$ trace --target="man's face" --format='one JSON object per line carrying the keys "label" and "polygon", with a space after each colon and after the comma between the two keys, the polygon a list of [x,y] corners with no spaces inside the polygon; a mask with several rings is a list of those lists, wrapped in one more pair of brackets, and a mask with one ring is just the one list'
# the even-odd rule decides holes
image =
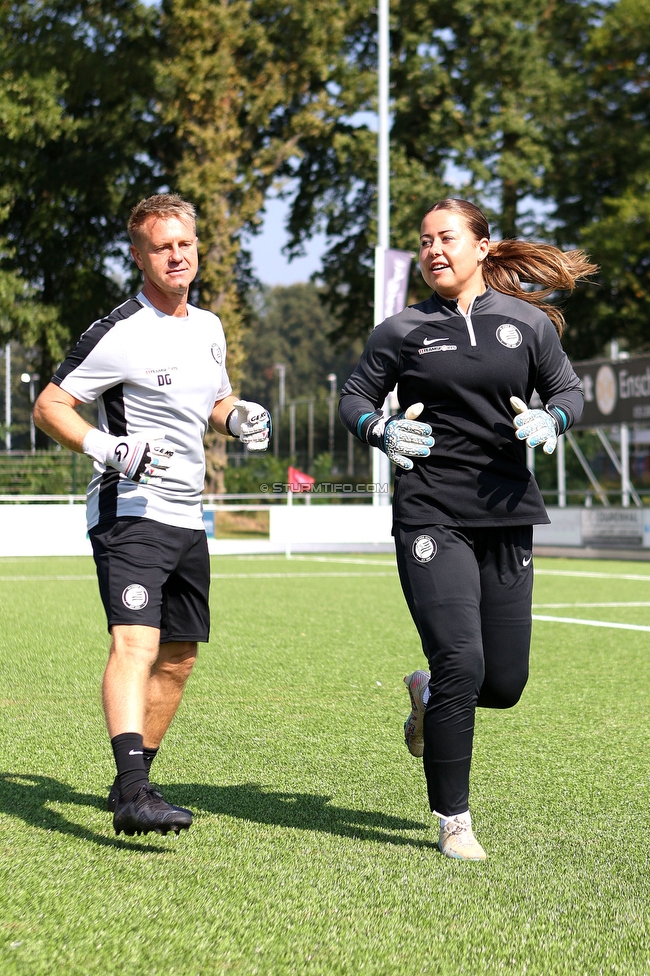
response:
{"label": "man's face", "polygon": [[137,243],[129,248],[138,267],[143,273],[146,283],[162,294],[180,296],[187,293],[190,285],[196,276],[198,268],[198,239],[191,221],[175,217],[157,217],[153,215],[145,220],[138,230]]}

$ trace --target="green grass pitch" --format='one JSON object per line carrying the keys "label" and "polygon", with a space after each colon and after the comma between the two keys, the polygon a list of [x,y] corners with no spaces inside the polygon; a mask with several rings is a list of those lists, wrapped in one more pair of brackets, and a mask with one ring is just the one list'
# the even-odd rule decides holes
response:
{"label": "green grass pitch", "polygon": [[17,974],[205,974],[443,976],[494,974],[650,974],[650,564],[536,559],[535,614],[647,628],[627,629],[535,620],[530,682],[520,704],[511,711],[478,713],[471,798],[475,829],[490,858],[485,864],[452,862],[437,852],[437,827],[427,809],[421,763],[409,756],[400,734],[408,709],[403,675],[425,663],[389,556],[213,558],[213,629],[152,772],[171,800],[196,811],[194,826],[185,836],[116,838],[104,803],[114,773],[99,700],[108,638],[90,559],[0,559],[0,974]]}

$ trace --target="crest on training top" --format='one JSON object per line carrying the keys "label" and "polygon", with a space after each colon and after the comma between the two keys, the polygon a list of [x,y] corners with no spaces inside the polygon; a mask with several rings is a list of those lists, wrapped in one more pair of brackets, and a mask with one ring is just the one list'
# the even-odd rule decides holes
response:
{"label": "crest on training top", "polygon": [[518,347],[522,342],[522,334],[516,326],[510,323],[504,323],[497,328],[496,333],[497,340],[505,347],[513,349]]}

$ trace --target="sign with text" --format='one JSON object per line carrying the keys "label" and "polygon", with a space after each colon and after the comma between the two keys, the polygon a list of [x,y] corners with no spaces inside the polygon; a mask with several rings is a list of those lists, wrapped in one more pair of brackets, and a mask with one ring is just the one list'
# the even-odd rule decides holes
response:
{"label": "sign with text", "polygon": [[650,423],[650,355],[617,361],[597,361],[573,363],[573,368],[580,379],[585,397],[584,413],[576,427],[581,428],[624,423]]}
{"label": "sign with text", "polygon": [[639,548],[645,546],[644,515],[642,509],[584,508],[581,513],[582,521],[582,545],[600,548]]}

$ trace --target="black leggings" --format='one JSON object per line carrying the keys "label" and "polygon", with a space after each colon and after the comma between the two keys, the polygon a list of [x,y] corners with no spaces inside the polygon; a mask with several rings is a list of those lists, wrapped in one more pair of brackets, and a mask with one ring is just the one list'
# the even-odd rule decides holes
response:
{"label": "black leggings", "polygon": [[424,715],[424,766],[431,810],[448,817],[468,810],[469,780],[476,706],[507,709],[517,703],[527,682],[531,628],[532,583],[532,525],[508,528],[465,528],[442,526],[415,527],[397,523],[394,530],[399,574],[403,591],[420,636],[431,674],[430,695]]}

